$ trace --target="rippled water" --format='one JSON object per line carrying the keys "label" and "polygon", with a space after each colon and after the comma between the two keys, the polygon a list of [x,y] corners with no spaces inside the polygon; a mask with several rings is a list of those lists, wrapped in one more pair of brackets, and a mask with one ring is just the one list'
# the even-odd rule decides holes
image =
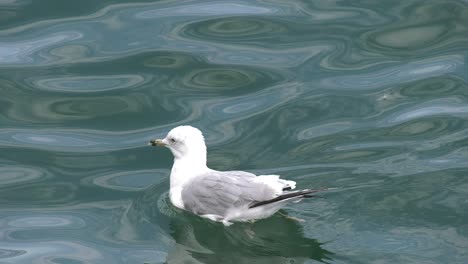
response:
{"label": "rippled water", "polygon": [[[0,2],[0,198],[0,263],[411,263],[468,263],[468,80],[466,61],[468,53],[468,1],[280,1],[276,0],[238,1],[121,1],[6,0]],[[174,209],[167,199],[168,176],[172,160],[169,151],[146,147],[146,142],[181,124],[195,125],[204,131],[209,147],[209,166],[218,169],[239,169],[262,173],[277,173],[303,187],[336,187],[340,189],[313,200],[291,205],[270,219],[225,227]]]}

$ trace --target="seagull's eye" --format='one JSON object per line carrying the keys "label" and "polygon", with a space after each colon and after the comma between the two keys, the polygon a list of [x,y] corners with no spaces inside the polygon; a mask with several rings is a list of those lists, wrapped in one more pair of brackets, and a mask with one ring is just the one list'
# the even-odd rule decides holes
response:
{"label": "seagull's eye", "polygon": [[171,143],[175,143],[177,141],[173,138],[171,138],[169,139]]}

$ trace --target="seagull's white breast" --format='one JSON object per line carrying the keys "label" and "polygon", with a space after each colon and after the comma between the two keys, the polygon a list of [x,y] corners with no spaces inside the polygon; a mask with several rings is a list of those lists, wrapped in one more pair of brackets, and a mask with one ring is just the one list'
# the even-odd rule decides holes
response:
{"label": "seagull's white breast", "polygon": [[181,194],[182,192],[182,187],[174,187],[176,188],[171,188],[170,191],[169,196],[172,204],[177,207],[181,209],[185,209]]}

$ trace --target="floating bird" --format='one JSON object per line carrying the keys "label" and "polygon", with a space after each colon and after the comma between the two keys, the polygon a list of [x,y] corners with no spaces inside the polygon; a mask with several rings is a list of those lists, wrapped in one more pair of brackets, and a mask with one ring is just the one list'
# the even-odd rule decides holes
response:
{"label": "floating bird", "polygon": [[292,191],[296,186],[296,182],[282,179],[277,175],[257,175],[243,171],[217,171],[207,167],[207,149],[202,132],[197,128],[190,126],[179,126],[172,129],[164,139],[151,140],[149,145],[166,147],[170,149],[174,157],[174,161],[170,176],[170,188],[169,195],[171,203],[177,207],[213,221],[221,222],[226,226],[231,225],[233,221],[248,221],[270,217],[284,206],[287,202],[294,201],[307,197],[313,197],[310,194],[327,189],[307,189]]}

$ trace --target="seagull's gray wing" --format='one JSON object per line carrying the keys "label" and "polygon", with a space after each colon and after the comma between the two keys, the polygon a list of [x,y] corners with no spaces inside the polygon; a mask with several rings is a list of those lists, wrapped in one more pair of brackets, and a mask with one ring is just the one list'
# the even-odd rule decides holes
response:
{"label": "seagull's gray wing", "polygon": [[276,197],[275,190],[268,185],[258,180],[254,174],[240,171],[229,171],[225,172],[215,171],[211,171],[203,175],[197,177],[186,185],[182,191],[182,198],[185,209],[199,215],[214,215],[224,217],[228,209],[237,208],[248,208],[248,206],[256,202],[268,200]]}

